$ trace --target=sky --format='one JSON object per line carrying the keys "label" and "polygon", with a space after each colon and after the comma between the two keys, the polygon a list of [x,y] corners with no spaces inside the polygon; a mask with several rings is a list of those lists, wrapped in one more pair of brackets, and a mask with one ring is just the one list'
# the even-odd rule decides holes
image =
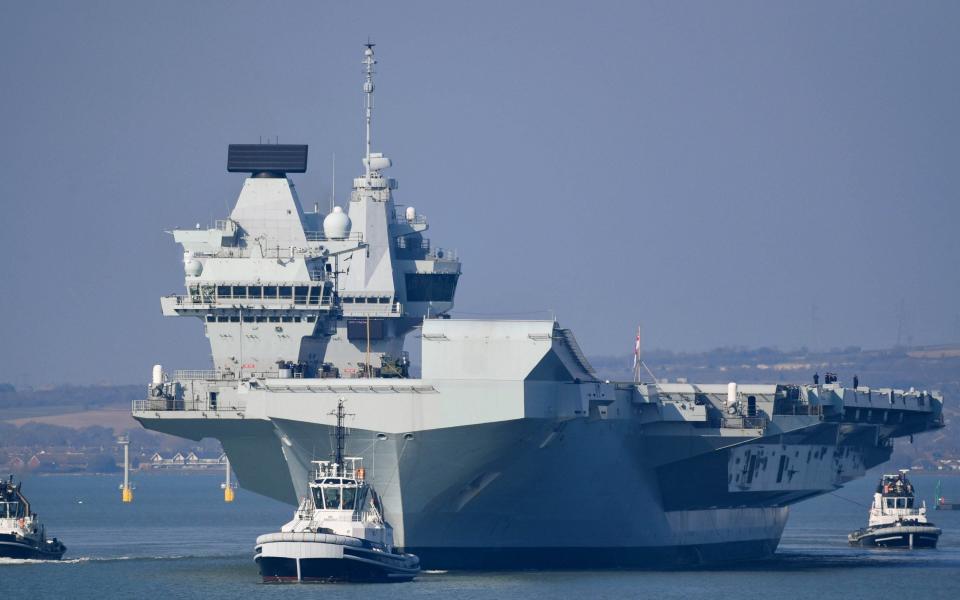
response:
{"label": "sky", "polygon": [[557,319],[575,332],[587,355],[630,355],[638,323],[645,348],[694,351],[723,346],[833,347],[960,342],[960,206],[960,4],[953,2],[424,2],[3,2],[0,26],[0,278],[0,310],[7,318],[0,341],[0,380],[20,385],[147,382],[154,362],[173,368],[205,368],[210,352],[199,321],[161,317],[159,296],[183,290],[181,251],[165,231],[225,217],[237,197],[244,176],[225,172],[226,146],[268,139],[311,145],[308,173],[292,176],[305,207],[330,202],[331,158],[335,153],[337,201],[344,201],[363,152],[361,44],[376,41],[378,64],[373,148],[393,158],[398,201],[429,217],[433,245],[457,249],[463,264],[455,316]]}

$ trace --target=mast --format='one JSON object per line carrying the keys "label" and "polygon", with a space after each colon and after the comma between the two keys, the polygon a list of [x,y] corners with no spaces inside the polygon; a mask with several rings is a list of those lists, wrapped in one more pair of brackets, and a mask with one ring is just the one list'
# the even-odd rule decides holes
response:
{"label": "mast", "polygon": [[329,413],[336,416],[335,441],[335,447],[333,461],[338,467],[341,473],[343,472],[345,440],[347,434],[344,424],[344,420],[347,415],[344,408],[344,402],[343,397],[339,398],[336,410]]}
{"label": "mast", "polygon": [[365,145],[365,176],[369,183],[371,173],[370,163],[371,147],[371,129],[373,106],[373,97],[374,85],[373,80],[374,66],[377,62],[374,57],[373,47],[376,45],[368,40],[365,46],[363,65],[365,65],[365,72],[366,76],[363,89],[365,96],[365,130],[366,136]]}

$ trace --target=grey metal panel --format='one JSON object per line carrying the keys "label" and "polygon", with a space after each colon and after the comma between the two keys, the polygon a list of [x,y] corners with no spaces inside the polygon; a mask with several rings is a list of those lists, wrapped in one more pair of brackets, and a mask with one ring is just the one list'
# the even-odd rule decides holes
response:
{"label": "grey metal panel", "polygon": [[263,172],[286,173],[302,173],[306,171],[307,165],[308,145],[275,144],[229,144],[227,172],[239,172],[254,173]]}

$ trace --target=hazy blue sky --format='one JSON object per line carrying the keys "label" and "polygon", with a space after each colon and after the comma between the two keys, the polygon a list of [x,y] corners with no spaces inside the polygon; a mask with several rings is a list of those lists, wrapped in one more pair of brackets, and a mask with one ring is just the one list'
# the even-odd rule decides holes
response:
{"label": "hazy blue sky", "polygon": [[0,161],[2,214],[0,311],[7,317],[0,348],[0,382],[145,382],[155,361],[173,367],[205,367],[209,351],[198,320],[161,318],[159,296],[183,289],[181,253],[164,230],[223,217],[239,191],[243,176],[225,173],[226,145],[277,135],[281,142],[310,144],[310,171],[294,178],[305,205],[329,200],[331,153],[337,154],[340,200],[361,166],[361,45],[370,35],[379,45],[375,147],[394,158],[399,202],[414,205],[430,218],[433,243],[458,249],[465,266],[457,301],[461,314],[554,310],[590,354],[630,353],[634,327],[642,321],[646,347],[694,351],[723,345],[889,346],[896,341],[898,303],[905,305],[903,342],[938,343],[960,338],[960,207],[960,3],[954,2],[359,2],[5,2],[0,27]]}

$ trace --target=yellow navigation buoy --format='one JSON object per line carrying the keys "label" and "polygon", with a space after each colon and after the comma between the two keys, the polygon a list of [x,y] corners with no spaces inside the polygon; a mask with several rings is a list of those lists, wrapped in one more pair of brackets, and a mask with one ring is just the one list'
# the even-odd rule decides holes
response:
{"label": "yellow navigation buoy", "polygon": [[120,487],[121,491],[122,503],[131,503],[133,500],[133,492],[134,486],[130,483],[129,476],[129,468],[130,464],[129,459],[129,436],[122,436],[118,438],[117,443],[123,447],[124,451],[124,465],[123,469],[124,475],[124,480]]}
{"label": "yellow navigation buoy", "polygon": [[224,501],[228,503],[233,502],[235,498],[235,490],[236,484],[232,483],[231,478],[231,468],[229,459],[224,453],[225,465],[225,482],[221,484],[221,487],[224,491]]}

